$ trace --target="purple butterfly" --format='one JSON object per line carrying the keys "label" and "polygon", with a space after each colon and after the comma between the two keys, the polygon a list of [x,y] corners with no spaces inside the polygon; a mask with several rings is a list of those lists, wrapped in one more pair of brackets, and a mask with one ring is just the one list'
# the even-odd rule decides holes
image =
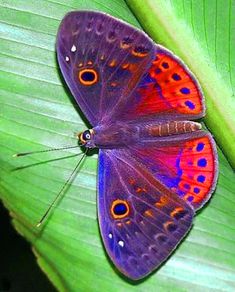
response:
{"label": "purple butterfly", "polygon": [[83,146],[87,148],[99,147],[98,186],[98,214],[101,234],[108,254],[118,269],[129,278],[136,280],[145,277],[165,261],[190,229],[195,211],[205,204],[215,187],[218,172],[216,147],[211,135],[201,129],[201,124],[189,120],[201,118],[205,113],[204,101],[199,84],[186,66],[175,56],[165,48],[154,43],[147,35],[123,22],[101,12],[79,11],[67,14],[60,25],[57,42],[57,52],[59,64],[64,77],[77,102],[93,128],[78,135]]}

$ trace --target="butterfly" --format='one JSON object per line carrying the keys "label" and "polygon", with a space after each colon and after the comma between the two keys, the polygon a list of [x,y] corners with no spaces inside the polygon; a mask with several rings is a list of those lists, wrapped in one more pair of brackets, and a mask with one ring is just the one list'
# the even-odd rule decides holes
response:
{"label": "butterfly", "polygon": [[75,99],[92,127],[78,135],[79,141],[86,149],[99,148],[98,171],[98,215],[100,230],[105,248],[112,261],[119,271],[131,279],[138,280],[148,275],[165,261],[190,230],[195,212],[208,201],[216,185],[218,170],[218,164],[216,146],[211,134],[202,130],[201,124],[191,121],[205,116],[205,107],[204,98],[199,83],[184,63],[171,52],[162,46],[155,43],[143,32],[107,14],[91,11],[75,11],[67,14],[62,21],[58,31],[56,48],[59,65],[64,78]]}

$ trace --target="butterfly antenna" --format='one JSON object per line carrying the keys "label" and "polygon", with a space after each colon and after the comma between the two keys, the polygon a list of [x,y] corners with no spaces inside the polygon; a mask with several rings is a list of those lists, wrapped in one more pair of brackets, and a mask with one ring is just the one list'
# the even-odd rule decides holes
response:
{"label": "butterfly antenna", "polygon": [[41,218],[39,222],[37,223],[36,227],[40,227],[40,226],[43,222],[47,216],[48,214],[51,210],[60,197],[66,187],[70,182],[74,176],[74,175],[79,167],[82,161],[85,157],[87,153],[89,148],[87,148],[84,153],[80,160],[79,161],[69,177],[64,184],[61,189],[44,214]]}
{"label": "butterfly antenna", "polygon": [[76,148],[81,146],[80,143],[79,145],[73,146],[64,146],[59,148],[55,148],[44,150],[37,151],[27,152],[18,153],[13,155],[13,157],[17,157],[29,155],[35,154],[48,152],[53,151],[62,150]]}

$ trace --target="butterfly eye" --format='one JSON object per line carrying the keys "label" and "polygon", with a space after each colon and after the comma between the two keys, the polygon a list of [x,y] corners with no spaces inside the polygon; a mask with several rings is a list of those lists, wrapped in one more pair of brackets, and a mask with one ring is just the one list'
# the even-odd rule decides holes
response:
{"label": "butterfly eye", "polygon": [[112,204],[111,209],[111,213],[114,219],[120,219],[124,218],[128,216],[130,212],[130,209],[128,204],[127,201],[121,200],[118,199],[118,200],[113,201]]}
{"label": "butterfly eye", "polygon": [[89,130],[85,130],[87,131],[84,131],[82,135],[82,139],[85,141],[89,141],[91,139],[91,135]]}
{"label": "butterfly eye", "polygon": [[89,141],[91,140],[93,132],[92,128],[91,130],[86,130],[83,132],[78,134],[78,138],[81,144],[84,145]]}
{"label": "butterfly eye", "polygon": [[93,69],[84,69],[80,71],[78,75],[78,78],[81,83],[82,84],[88,86],[95,84],[98,80],[98,76],[97,72]]}

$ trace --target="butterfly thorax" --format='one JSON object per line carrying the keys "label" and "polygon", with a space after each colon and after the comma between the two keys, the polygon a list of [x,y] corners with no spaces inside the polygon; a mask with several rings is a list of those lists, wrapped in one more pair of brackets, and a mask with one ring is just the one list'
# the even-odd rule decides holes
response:
{"label": "butterfly thorax", "polygon": [[98,126],[92,129],[86,130],[78,135],[79,140],[81,144],[87,148],[104,148],[108,149],[121,148],[135,144],[142,140],[148,140],[153,142],[164,137],[192,132],[196,131],[201,129],[201,124],[195,122],[189,121],[167,121],[163,122],[151,122],[137,123],[139,124],[131,123],[117,123],[106,125]]}

